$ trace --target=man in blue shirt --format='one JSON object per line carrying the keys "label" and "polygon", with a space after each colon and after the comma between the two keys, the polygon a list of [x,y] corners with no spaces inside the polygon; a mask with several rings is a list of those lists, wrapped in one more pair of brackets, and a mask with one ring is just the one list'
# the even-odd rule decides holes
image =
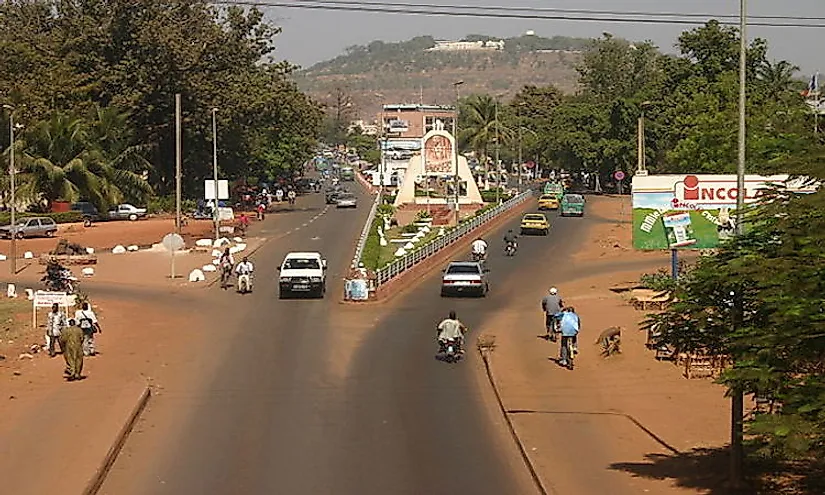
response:
{"label": "man in blue shirt", "polygon": [[560,321],[560,332],[562,336],[561,340],[559,362],[561,366],[569,367],[571,363],[568,354],[568,344],[573,353],[577,355],[577,336],[580,330],[580,319],[573,307],[565,307],[557,316]]}

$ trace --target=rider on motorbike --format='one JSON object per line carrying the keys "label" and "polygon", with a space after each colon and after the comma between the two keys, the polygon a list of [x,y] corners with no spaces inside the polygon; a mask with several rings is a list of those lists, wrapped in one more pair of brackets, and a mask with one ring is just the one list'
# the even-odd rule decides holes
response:
{"label": "rider on motorbike", "polygon": [[486,258],[486,251],[489,244],[479,236],[472,244],[472,252],[474,260],[478,261],[482,260]]}
{"label": "rider on motorbike", "polygon": [[439,344],[442,349],[445,348],[446,344],[449,340],[455,341],[458,347],[460,354],[464,352],[462,343],[464,334],[467,330],[467,327],[457,319],[456,312],[452,310],[447,318],[440,322],[437,328],[437,339]]}
{"label": "rider on motorbike", "polygon": [[222,274],[231,274],[232,270],[234,266],[234,259],[231,253],[229,248],[226,248],[219,259],[219,266],[221,270]]}
{"label": "rider on motorbike", "polygon": [[512,247],[514,251],[518,248],[517,241],[517,235],[510,228],[507,233],[504,237],[505,247]]}
{"label": "rider on motorbike", "polygon": [[238,286],[240,290],[241,284],[245,284],[247,292],[252,290],[251,282],[251,276],[254,270],[253,264],[249,261],[247,257],[244,257],[240,263],[236,266],[235,271],[238,276]]}

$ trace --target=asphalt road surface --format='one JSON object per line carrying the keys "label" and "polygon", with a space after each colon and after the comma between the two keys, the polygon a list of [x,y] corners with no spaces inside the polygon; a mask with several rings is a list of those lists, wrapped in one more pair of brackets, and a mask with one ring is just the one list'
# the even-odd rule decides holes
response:
{"label": "asphalt road surface", "polygon": [[[502,427],[491,419],[489,391],[480,382],[472,329],[515,297],[539,297],[496,288],[518,286],[519,277],[534,277],[544,266],[548,249],[562,254],[572,248],[587,219],[556,219],[554,213],[547,214],[555,223],[550,236],[523,238],[516,258],[503,257],[503,230],[517,227],[518,219],[488,237],[491,293],[484,299],[441,299],[438,271],[386,308],[341,306],[342,280],[350,261],[354,239],[360,231],[370,203],[365,197],[356,212],[331,209],[311,222],[298,220],[300,230],[261,249],[255,256],[256,272],[255,293],[232,301],[234,324],[221,333],[209,333],[206,338],[222,338],[224,351],[208,355],[211,370],[198,387],[188,390],[171,388],[156,398],[110,474],[100,493],[120,494],[442,494],[517,494],[533,492],[526,469],[518,464],[513,443],[503,442]],[[330,270],[326,300],[277,300],[276,267],[288,251],[320,250],[327,256]],[[471,329],[466,359],[454,365],[435,360],[435,325],[453,308]],[[342,373],[337,352],[342,333],[350,331],[361,333]],[[172,409],[186,410],[182,420],[163,422]],[[322,211],[322,197],[309,199],[316,211]]]}

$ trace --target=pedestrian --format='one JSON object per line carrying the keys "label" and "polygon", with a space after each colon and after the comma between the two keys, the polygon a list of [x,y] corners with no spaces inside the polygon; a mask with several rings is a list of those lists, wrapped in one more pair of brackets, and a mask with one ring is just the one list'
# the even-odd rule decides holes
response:
{"label": "pedestrian", "polygon": [[282,189],[280,188],[279,187],[276,191],[275,195],[276,197],[276,201],[280,203],[281,202],[283,201],[284,193]]}
{"label": "pedestrian", "polygon": [[[63,331],[68,325],[68,321],[64,312],[61,312],[58,303],[53,303],[51,312],[48,315],[46,334],[49,356],[54,358],[55,354],[56,341],[59,345],[59,339]],[[60,344],[60,352],[63,352],[63,348]]]}
{"label": "pedestrian", "polygon": [[102,333],[98,320],[94,312],[90,307],[88,302],[83,302],[80,310],[76,311],[74,319],[79,327],[83,332],[83,354],[86,356],[96,356],[94,333]]}
{"label": "pedestrian", "polygon": [[67,327],[62,330],[60,337],[60,343],[66,364],[66,368],[64,374],[68,381],[73,381],[83,379],[82,374],[84,354],[83,346],[85,338],[85,333],[82,329],[78,327],[75,319],[69,319]]}

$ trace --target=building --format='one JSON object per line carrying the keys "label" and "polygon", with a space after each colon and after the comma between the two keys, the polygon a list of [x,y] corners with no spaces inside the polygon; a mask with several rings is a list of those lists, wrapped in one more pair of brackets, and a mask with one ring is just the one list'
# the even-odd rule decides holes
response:
{"label": "building", "polygon": [[410,104],[389,104],[383,106],[382,112],[378,117],[379,122],[383,121],[385,137],[391,149],[392,144],[403,145],[402,149],[411,149],[406,146],[413,141],[417,141],[415,150],[420,150],[420,140],[429,132],[441,124],[447,129],[451,129],[456,112],[454,106]]}
{"label": "building", "polygon": [[488,41],[436,41],[434,47],[428,49],[427,51],[499,51],[504,50],[505,42],[504,40],[493,41],[492,39]]}
{"label": "building", "polygon": [[365,135],[376,136],[380,133],[380,128],[378,122],[370,124],[362,120],[355,120],[350,123],[347,131],[350,133],[356,132],[356,130],[360,129],[361,133]]}

